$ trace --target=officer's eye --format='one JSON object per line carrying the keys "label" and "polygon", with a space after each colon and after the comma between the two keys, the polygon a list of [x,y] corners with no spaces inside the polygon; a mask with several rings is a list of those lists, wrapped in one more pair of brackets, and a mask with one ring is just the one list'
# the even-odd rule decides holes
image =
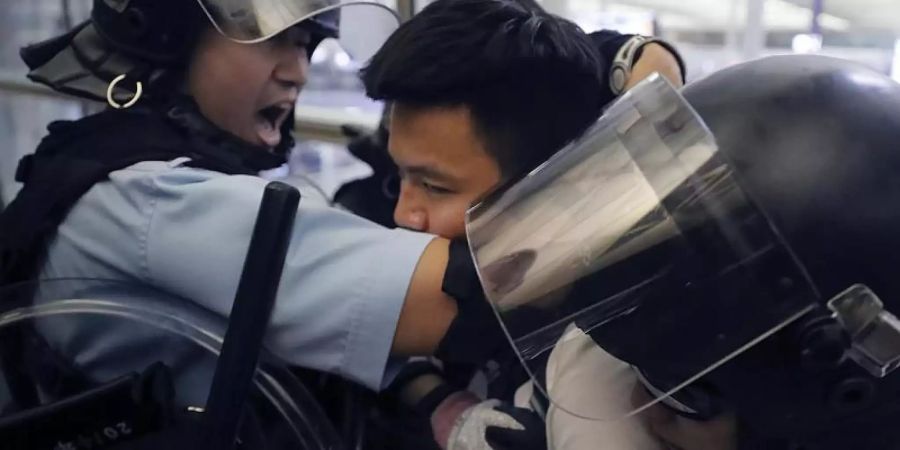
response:
{"label": "officer's eye", "polygon": [[298,27],[294,27],[284,31],[275,38],[278,44],[295,46],[301,48],[307,48],[311,42],[311,36],[309,32]]}

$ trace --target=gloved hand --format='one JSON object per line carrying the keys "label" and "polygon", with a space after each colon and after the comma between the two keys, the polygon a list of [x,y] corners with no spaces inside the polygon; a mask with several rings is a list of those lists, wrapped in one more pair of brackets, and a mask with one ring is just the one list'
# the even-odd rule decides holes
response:
{"label": "gloved hand", "polygon": [[477,273],[467,242],[459,238],[450,242],[448,262],[441,289],[457,301],[458,312],[436,350],[434,356],[447,363],[464,363],[480,365],[493,358],[499,358],[512,352],[512,348],[486,297]]}
{"label": "gloved hand", "polygon": [[503,404],[497,400],[480,401],[477,397],[467,392],[457,392],[446,398],[437,408],[431,418],[432,427],[436,441],[445,450],[543,450],[547,448],[545,425],[542,419],[532,411]]}
{"label": "gloved hand", "polygon": [[488,426],[485,433],[486,440],[494,450],[547,450],[548,446],[545,421],[536,413],[530,409],[520,408],[502,402],[493,409],[497,412],[502,413],[515,420],[521,425],[521,429],[509,429],[496,426]]}

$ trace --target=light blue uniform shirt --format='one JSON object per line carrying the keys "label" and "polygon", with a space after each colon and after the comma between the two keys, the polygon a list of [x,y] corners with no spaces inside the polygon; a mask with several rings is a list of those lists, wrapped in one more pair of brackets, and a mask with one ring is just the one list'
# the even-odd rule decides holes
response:
{"label": "light blue uniform shirt", "polygon": [[[229,314],[266,181],[253,176],[232,176],[184,166],[185,158],[167,162],[146,162],[112,173],[109,181],[97,184],[73,207],[50,246],[42,278],[97,278],[146,283],[190,300],[223,317]],[[388,358],[399,316],[415,266],[432,236],[403,230],[389,230],[329,206],[312,190],[300,189],[303,194],[267,339],[267,347],[289,364],[331,372],[375,389],[383,386]],[[113,374],[118,370],[141,370],[136,367],[119,368],[116,360],[103,353],[110,340],[120,342],[129,339],[127,326],[100,327],[80,331],[77,363],[95,373]],[[130,354],[161,351],[158,344],[143,349],[134,335]],[[64,332],[47,338],[58,345]],[[65,342],[70,351],[75,343]]]}

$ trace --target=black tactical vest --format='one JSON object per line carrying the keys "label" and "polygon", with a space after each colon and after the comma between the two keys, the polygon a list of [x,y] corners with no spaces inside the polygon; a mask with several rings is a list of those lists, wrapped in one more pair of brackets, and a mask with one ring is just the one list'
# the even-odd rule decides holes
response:
{"label": "black tactical vest", "polygon": [[17,196],[0,215],[0,287],[34,278],[44,263],[48,245],[71,209],[92,186],[107,179],[110,173],[144,161],[167,161],[180,157],[188,157],[192,160],[188,165],[229,174],[256,174],[260,171],[277,167],[285,162],[285,157],[244,143],[217,129],[199,114],[195,105],[189,100],[182,99],[166,105],[152,105],[126,110],[110,110],[72,122],[54,122],[48,128],[50,133],[41,143],[36,152],[21,159],[15,179],[25,184]]}

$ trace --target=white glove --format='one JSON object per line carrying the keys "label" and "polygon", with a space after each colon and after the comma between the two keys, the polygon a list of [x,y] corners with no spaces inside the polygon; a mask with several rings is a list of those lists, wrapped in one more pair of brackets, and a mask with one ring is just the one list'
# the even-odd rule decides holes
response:
{"label": "white glove", "polygon": [[486,434],[488,427],[496,427],[508,430],[525,430],[524,426],[511,416],[494,408],[502,403],[497,400],[489,400],[478,404],[466,410],[461,414],[451,432],[446,450],[493,450],[492,446],[486,441]]}
{"label": "white glove", "polygon": [[[465,392],[459,392],[448,397],[438,408],[432,416],[432,424],[436,440],[444,450],[469,450],[542,449],[546,449],[545,427],[543,421],[531,411],[506,405],[497,400],[478,401],[473,395]],[[448,430],[447,421],[452,418],[452,423]]]}

